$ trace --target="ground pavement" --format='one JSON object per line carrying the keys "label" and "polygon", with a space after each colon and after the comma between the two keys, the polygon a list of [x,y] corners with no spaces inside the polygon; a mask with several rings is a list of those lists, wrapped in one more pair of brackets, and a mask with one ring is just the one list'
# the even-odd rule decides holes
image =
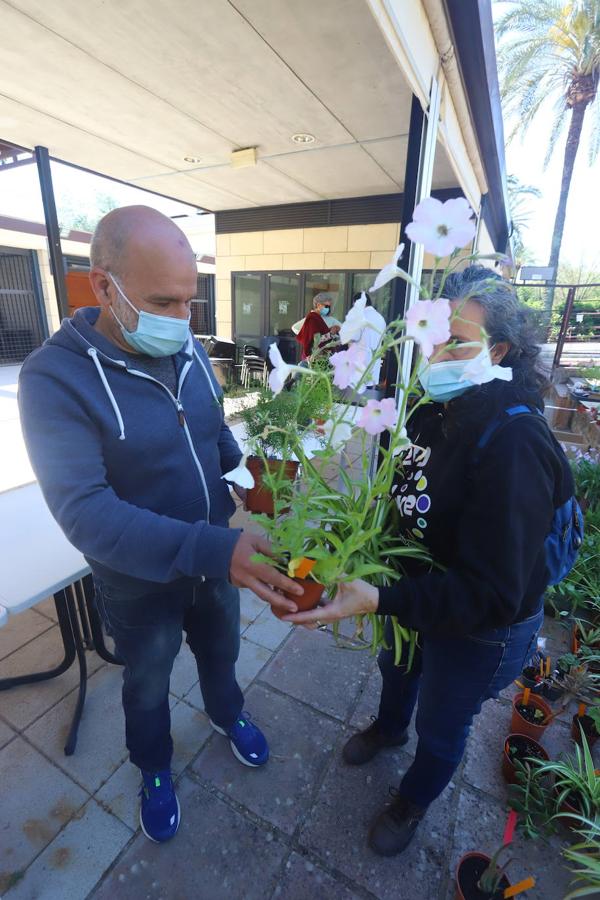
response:
{"label": "ground pavement", "polygon": [[[503,698],[487,704],[475,727],[462,766],[443,796],[431,809],[414,843],[402,857],[384,861],[364,845],[367,826],[411,761],[415,746],[414,728],[409,743],[399,751],[387,751],[366,767],[350,768],[341,763],[340,748],[355,729],[367,725],[376,708],[380,678],[373,658],[366,652],[338,648],[330,633],[293,629],[274,618],[268,607],[248,591],[242,591],[242,635],[238,677],[246,692],[246,708],[269,737],[272,754],[268,766],[256,771],[236,762],[225,739],[212,731],[205,715],[193,659],[185,643],[177,659],[171,685],[175,772],[183,820],[176,838],[167,845],[151,844],[138,828],[137,772],[126,759],[120,693],[121,671],[88,652],[88,695],[75,756],[64,757],[62,748],[75,698],[76,668],[53,681],[0,693],[0,897],[6,900],[189,900],[350,900],[356,898],[447,900],[453,897],[452,874],[460,855],[469,850],[494,851],[502,839],[507,794],[499,771],[502,744],[510,723],[510,689]],[[52,605],[49,600],[0,629],[0,677],[46,667],[60,657],[60,641]],[[538,884],[527,896],[531,900],[559,900],[566,894],[569,877],[559,856],[559,838],[547,845],[517,840],[511,872],[513,881],[532,872]],[[565,717],[551,725],[545,742],[552,754],[571,746]],[[562,630],[550,619],[545,627],[553,657],[566,645]]]}

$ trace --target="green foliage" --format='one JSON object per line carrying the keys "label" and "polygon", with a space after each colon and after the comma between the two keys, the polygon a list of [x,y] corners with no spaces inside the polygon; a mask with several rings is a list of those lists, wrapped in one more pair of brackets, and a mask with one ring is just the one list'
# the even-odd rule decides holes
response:
{"label": "green foliage", "polygon": [[582,818],[582,827],[579,833],[582,840],[576,844],[563,848],[562,853],[566,860],[575,864],[576,868],[570,868],[575,876],[572,883],[574,889],[566,895],[565,900],[575,900],[582,897],[600,897],[600,822]]}
{"label": "green foliage", "polygon": [[499,864],[500,857],[509,850],[509,845],[504,845],[495,852],[486,868],[480,878],[477,886],[481,892],[493,898],[501,885],[507,869],[513,859],[508,860],[502,865]]}
{"label": "green foliage", "polygon": [[597,452],[589,451],[578,455],[570,462],[575,484],[575,493],[579,500],[584,502],[592,512],[600,505],[600,462]]}

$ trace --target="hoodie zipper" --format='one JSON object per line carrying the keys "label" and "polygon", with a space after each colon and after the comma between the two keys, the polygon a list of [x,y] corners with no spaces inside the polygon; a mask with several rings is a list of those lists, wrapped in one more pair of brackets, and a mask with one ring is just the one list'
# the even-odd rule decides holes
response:
{"label": "hoodie zipper", "polygon": [[185,365],[181,374],[178,386],[177,397],[160,381],[145,373],[130,368],[126,368],[129,373],[153,382],[160,386],[167,394],[174,404],[177,412],[179,424],[183,429],[191,454],[197,468],[202,484],[205,496],[207,507],[207,521],[210,521],[210,499],[206,481],[202,465],[197,455],[185,416],[185,411],[182,403],[179,397],[186,376],[194,361],[190,360]]}

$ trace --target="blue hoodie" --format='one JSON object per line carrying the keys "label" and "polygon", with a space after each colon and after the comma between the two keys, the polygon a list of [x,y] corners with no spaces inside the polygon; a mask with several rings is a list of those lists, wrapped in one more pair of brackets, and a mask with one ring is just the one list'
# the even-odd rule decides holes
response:
{"label": "blue hoodie", "polygon": [[131,357],[123,359],[116,344],[112,357],[99,348],[108,345],[93,327],[100,310],[86,307],[62,322],[60,330],[25,360],[19,380],[19,404],[23,431],[31,462],[50,511],[71,543],[84,554],[97,579],[141,594],[158,590],[183,578],[228,577],[232,552],[241,532],[227,528],[235,506],[222,475],[237,466],[242,454],[224,419],[220,389],[203,348],[191,337],[175,358],[178,375],[177,396],[144,372],[137,371]]}

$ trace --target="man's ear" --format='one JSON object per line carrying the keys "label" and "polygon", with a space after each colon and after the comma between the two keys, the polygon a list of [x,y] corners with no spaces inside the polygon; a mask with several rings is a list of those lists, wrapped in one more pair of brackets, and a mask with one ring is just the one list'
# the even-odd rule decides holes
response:
{"label": "man's ear", "polygon": [[111,304],[112,300],[111,296],[109,292],[112,286],[112,283],[106,271],[98,267],[93,267],[89,273],[89,278],[92,289],[96,298],[101,306],[105,308]]}
{"label": "man's ear", "polygon": [[494,345],[491,351],[491,357],[493,365],[499,364],[509,351],[510,350],[510,346],[509,342],[499,342]]}

